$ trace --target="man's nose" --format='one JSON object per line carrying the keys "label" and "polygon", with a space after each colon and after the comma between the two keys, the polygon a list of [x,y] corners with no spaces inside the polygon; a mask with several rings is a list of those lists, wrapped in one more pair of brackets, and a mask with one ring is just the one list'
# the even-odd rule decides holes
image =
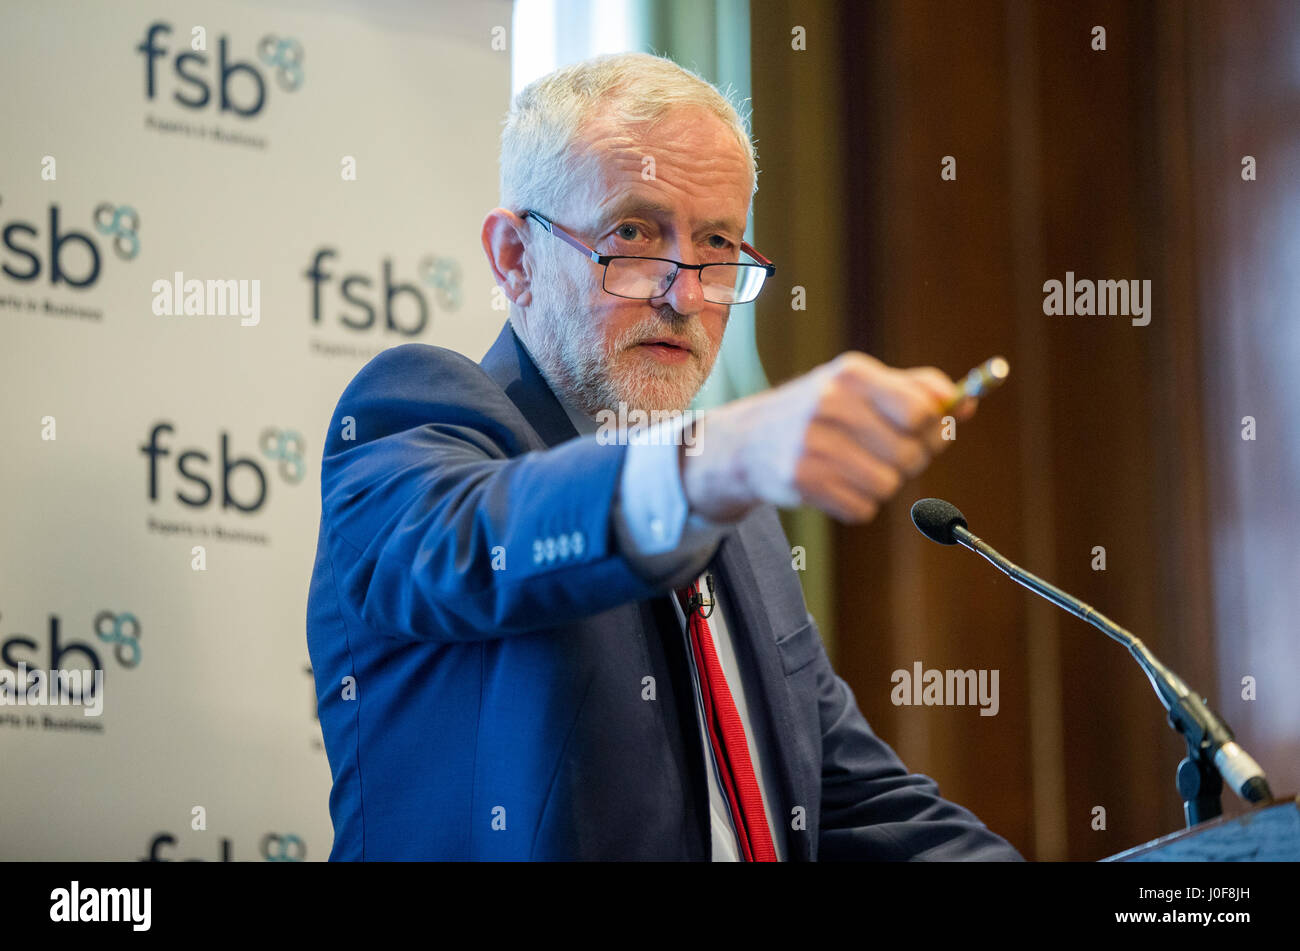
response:
{"label": "man's nose", "polygon": [[705,303],[698,269],[680,268],[670,288],[660,299],[665,301],[679,313],[688,316],[698,314],[703,308]]}

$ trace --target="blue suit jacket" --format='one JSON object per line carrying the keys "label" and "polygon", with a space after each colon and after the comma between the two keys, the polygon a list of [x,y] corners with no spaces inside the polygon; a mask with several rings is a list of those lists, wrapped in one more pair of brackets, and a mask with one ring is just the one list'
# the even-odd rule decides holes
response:
{"label": "blue suit jacket", "polygon": [[382,352],[359,372],[339,400],[323,449],[321,530],[308,603],[307,636],[333,784],[330,801],[335,837],[331,859],[709,859],[711,842],[705,766],[682,637],[666,594],[710,567],[729,598],[728,616],[754,717],[763,717],[777,774],[775,814],[786,818],[790,859],[1020,859],[1018,853],[968,811],[942,799],[933,780],[910,772],[867,725],[848,686],[833,671],[791,565],[790,548],[773,507],[759,507],[726,533],[713,555],[658,579],[641,576],[620,549],[611,514],[627,449],[579,436],[508,323],[480,366],[451,350],[413,343]]}

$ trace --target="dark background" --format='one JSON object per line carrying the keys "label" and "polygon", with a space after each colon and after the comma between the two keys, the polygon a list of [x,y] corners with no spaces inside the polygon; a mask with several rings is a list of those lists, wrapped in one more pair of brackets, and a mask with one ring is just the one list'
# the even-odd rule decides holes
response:
{"label": "dark background", "polygon": [[[971,553],[925,542],[908,520],[910,501],[933,494],[954,501],[985,540],[1132,630],[1224,716],[1282,794],[1300,788],[1300,647],[1294,634],[1300,607],[1300,447],[1297,437],[1300,261],[1300,4],[1289,2],[837,2],[757,0],[752,5],[753,121],[760,168],[755,244],[778,263],[777,286],[758,303],[759,350],[773,383],[803,372],[850,347],[898,366],[937,365],[955,377],[995,352],[1009,358],[1013,372],[938,461],[867,526],[831,524],[829,550],[808,571],[833,571],[833,657],[869,721],[914,770],[936,777],[945,796],[965,804],[1032,859],[1096,860],[1183,826],[1173,775],[1184,750],[1145,677],[1120,645],[1020,588]],[[928,668],[999,669],[1000,713],[981,718],[976,707],[894,707],[890,672],[918,661]],[[1042,283],[1075,278],[1152,280],[1152,322],[1137,328],[1125,317],[1044,316]],[[787,519],[793,546],[817,527],[805,517]],[[806,287],[807,311],[791,310],[791,286]],[[956,157],[957,181],[940,180],[944,155]],[[791,51],[792,26],[806,28],[807,50]],[[1257,181],[1242,181],[1244,155],[1256,157]],[[1106,547],[1106,571],[1092,570],[1093,546]],[[1093,26],[1106,27],[1106,50],[1092,50]],[[1256,440],[1242,440],[1242,417],[1255,417]],[[1255,678],[1257,699],[1242,699],[1242,678]],[[1105,808],[1105,830],[1093,829],[1095,807]],[[1243,808],[1225,793],[1227,814]]]}

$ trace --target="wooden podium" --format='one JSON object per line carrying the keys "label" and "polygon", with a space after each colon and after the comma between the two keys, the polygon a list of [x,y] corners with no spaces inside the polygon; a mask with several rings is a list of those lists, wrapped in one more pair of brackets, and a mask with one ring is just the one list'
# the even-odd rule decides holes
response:
{"label": "wooden podium", "polygon": [[1261,805],[1236,818],[1221,817],[1135,847],[1102,860],[1106,862],[1140,862],[1185,861],[1213,862],[1250,861],[1300,861],[1300,798],[1292,796]]}

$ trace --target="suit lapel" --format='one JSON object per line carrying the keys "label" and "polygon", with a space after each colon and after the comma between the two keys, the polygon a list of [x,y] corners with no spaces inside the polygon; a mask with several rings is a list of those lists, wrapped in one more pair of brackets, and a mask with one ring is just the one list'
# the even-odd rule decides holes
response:
{"label": "suit lapel", "polygon": [[515,333],[512,325],[508,320],[497,339],[479,364],[506,393],[549,448],[576,437],[578,433],[524,346]]}
{"label": "suit lapel", "polygon": [[[787,822],[793,806],[803,806],[810,815],[820,789],[808,784],[805,772],[793,768],[800,761],[820,762],[820,752],[812,749],[794,721],[792,705],[780,658],[774,647],[776,636],[769,622],[751,563],[745,551],[745,523],[726,533],[710,566],[728,594],[728,625],[744,635],[734,637],[745,670],[754,672],[757,682],[751,716],[762,715],[780,783],[780,807],[773,810],[777,821]],[[549,448],[579,435],[508,320],[498,337],[479,365],[499,384]],[[810,857],[809,832],[786,836],[789,860],[806,860]],[[708,797],[702,775],[688,768],[697,799],[707,817]],[[692,723],[696,723],[693,702],[688,707]],[[692,744],[698,734],[690,733]]]}

